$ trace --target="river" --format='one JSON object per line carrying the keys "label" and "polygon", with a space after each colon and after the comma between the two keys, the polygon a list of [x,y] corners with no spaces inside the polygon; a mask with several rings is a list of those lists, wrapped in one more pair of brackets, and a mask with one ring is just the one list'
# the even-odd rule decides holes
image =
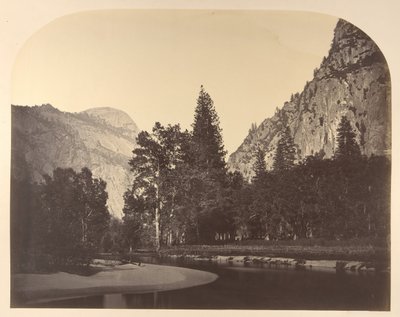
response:
{"label": "river", "polygon": [[113,308],[141,308],[186,309],[242,309],[295,310],[390,310],[390,273],[360,272],[337,273],[333,270],[300,270],[285,266],[274,267],[254,264],[243,264],[235,265],[231,263],[222,264],[205,261],[184,261],[179,259],[143,257],[142,262],[187,267],[215,273],[220,277],[214,282],[206,285],[173,291],[157,292],[142,294],[107,294],[54,301],[37,305],[43,307]]}

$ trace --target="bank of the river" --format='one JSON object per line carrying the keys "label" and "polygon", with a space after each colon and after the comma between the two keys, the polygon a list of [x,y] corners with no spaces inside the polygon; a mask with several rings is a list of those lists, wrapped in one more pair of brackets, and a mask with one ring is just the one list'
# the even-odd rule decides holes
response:
{"label": "bank of the river", "polygon": [[100,272],[90,276],[84,276],[62,272],[50,274],[16,274],[12,276],[12,307],[18,307],[29,306],[29,304],[58,299],[96,295],[96,294],[129,293],[131,294],[172,290],[207,284],[217,280],[217,275],[212,273],[179,267],[162,266],[149,264],[141,264],[140,266],[132,264],[126,264],[110,267],[106,267]]}
{"label": "bank of the river", "polygon": [[275,265],[283,265],[294,266],[298,268],[326,268],[344,271],[385,271],[390,270],[390,253],[388,248],[383,243],[360,241],[308,241],[262,241],[257,244],[253,243],[235,243],[223,245],[184,245],[167,248],[162,249],[160,253],[161,257],[181,258],[197,261],[207,261],[250,264]]}
{"label": "bank of the river", "polygon": [[295,258],[281,257],[269,257],[249,255],[244,256],[242,255],[229,256],[217,255],[209,256],[188,254],[182,255],[178,255],[171,254],[161,256],[175,261],[183,260],[186,262],[196,262],[201,263],[208,262],[223,265],[253,267],[267,267],[271,268],[290,267],[297,269],[328,270],[339,272],[389,272],[390,268],[386,262],[371,261],[373,262],[363,261],[323,260],[311,260]]}
{"label": "bank of the river", "polygon": [[237,243],[233,244],[217,245],[184,245],[165,248],[161,250],[161,255],[197,255],[209,257],[218,255],[223,256],[237,256],[241,255],[248,256],[277,257],[282,257],[313,260],[332,260],[353,261],[376,262],[389,262],[390,256],[389,248],[385,244],[371,243],[332,241],[326,242],[317,241],[314,245],[312,241],[303,242],[289,241],[265,241],[258,244]]}

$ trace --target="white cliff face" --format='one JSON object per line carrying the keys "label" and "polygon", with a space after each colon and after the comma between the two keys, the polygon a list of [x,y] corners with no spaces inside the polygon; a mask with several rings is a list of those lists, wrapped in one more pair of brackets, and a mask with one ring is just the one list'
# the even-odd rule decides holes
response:
{"label": "white cliff face", "polygon": [[340,20],[336,26],[331,48],[328,55],[322,62],[320,68],[315,70],[313,80],[305,85],[304,89],[300,94],[296,94],[271,118],[266,119],[256,128],[251,130],[238,150],[231,155],[228,162],[229,170],[240,170],[248,180],[253,176],[253,155],[256,147],[260,146],[266,150],[266,161],[268,169],[272,167],[276,146],[282,131],[289,126],[297,148],[297,155],[299,160],[317,153],[325,153],[325,159],[333,156],[336,145],[336,133],[341,117],[345,115],[350,121],[356,133],[363,155],[390,155],[391,142],[390,111],[391,104],[390,95],[390,75],[385,59],[376,44],[366,35],[350,23]]}
{"label": "white cliff face", "polygon": [[62,112],[49,105],[44,105],[39,107],[25,107],[13,106],[12,113],[12,151],[13,157],[12,172],[15,177],[27,177],[34,181],[39,182],[43,180],[42,174],[51,174],[56,167],[66,168],[70,167],[78,171],[83,167],[87,167],[92,170],[94,177],[99,177],[107,182],[108,202],[110,213],[117,217],[122,218],[123,195],[132,180],[132,176],[129,170],[128,162],[135,146],[135,139],[138,132],[138,128],[131,118],[124,112],[110,108],[91,109],[81,113],[72,113]]}

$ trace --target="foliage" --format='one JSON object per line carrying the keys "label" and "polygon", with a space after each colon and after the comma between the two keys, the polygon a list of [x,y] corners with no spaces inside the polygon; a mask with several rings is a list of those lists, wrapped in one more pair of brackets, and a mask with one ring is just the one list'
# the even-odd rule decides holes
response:
{"label": "foliage", "polygon": [[[129,163],[135,176],[135,181],[125,194],[124,222],[126,226],[127,240],[131,242],[129,247],[143,245],[145,241],[153,240],[156,250],[160,249],[161,244],[185,243],[214,240],[216,231],[225,232],[228,227],[233,236],[232,221],[225,216],[229,211],[230,201],[227,197],[227,193],[224,187],[229,181],[226,175],[223,145],[219,120],[211,98],[202,86],[196,106],[192,133],[182,132],[178,126],[170,126],[164,127],[160,124],[156,123],[151,134],[145,131],[139,134],[137,141],[138,146],[133,152],[133,156]],[[231,179],[237,187],[240,180],[237,175]],[[144,234],[155,239],[142,239]]]}
{"label": "foliage", "polygon": [[110,253],[114,254],[123,253],[125,248],[127,244],[125,240],[124,231],[124,227],[123,223],[121,219],[115,217],[111,217],[110,220],[109,225],[101,241],[101,251],[106,253]]}
{"label": "foliage", "polygon": [[265,159],[266,152],[259,146],[256,150],[255,153],[255,161],[253,167],[253,168],[255,175],[252,180],[253,182],[257,182],[263,179],[267,171]]}
{"label": "foliage", "polygon": [[[89,263],[94,253],[100,250],[101,241],[108,226],[109,215],[106,203],[107,199],[106,184],[103,180],[94,178],[90,170],[84,167],[79,174],[71,169],[56,168],[51,176],[45,176],[45,182],[39,185],[15,181],[12,190],[12,227],[13,244],[12,249],[16,251],[15,258],[23,257],[23,262],[14,264],[16,269],[40,270],[71,265],[84,265]],[[20,232],[23,232],[23,241],[19,241],[17,237]],[[25,193],[29,195],[29,200],[21,199]]]}
{"label": "foliage", "polygon": [[344,116],[338,129],[338,136],[339,144],[337,152],[333,159],[322,159],[323,155],[317,154],[308,158],[298,165],[294,165],[294,147],[290,138],[290,129],[286,130],[282,136],[277,149],[273,171],[264,173],[262,166],[262,153],[257,153],[256,163],[254,167],[256,176],[245,193],[251,197],[248,201],[243,201],[243,206],[236,209],[242,211],[236,217],[241,228],[247,228],[241,238],[259,238],[277,240],[309,238],[346,239],[364,237],[376,237],[385,238],[389,235],[390,185],[390,162],[388,158],[373,156],[369,158],[361,156],[357,141],[348,121]]}
{"label": "foliage", "polygon": [[225,167],[224,157],[226,153],[224,150],[220,127],[219,126],[219,119],[215,109],[213,101],[208,93],[204,89],[202,85],[197,102],[197,106],[195,110],[195,114],[193,126],[193,141],[196,161],[196,165],[200,168],[221,168]]}
{"label": "foliage", "polygon": [[291,169],[294,165],[295,160],[296,150],[293,139],[290,132],[290,128],[288,126],[283,132],[278,142],[276,151],[273,164],[273,171],[280,172],[285,171]]}
{"label": "foliage", "polygon": [[28,179],[21,179],[11,178],[11,198],[10,202],[11,206],[10,221],[11,245],[11,271],[34,270],[39,262],[44,240],[40,233],[45,231],[45,227],[42,218],[42,210],[40,198],[41,194],[41,186],[37,184],[31,184]]}
{"label": "foliage", "polygon": [[337,148],[335,152],[335,157],[339,159],[354,158],[359,158],[361,155],[360,148],[356,140],[356,135],[351,126],[350,121],[345,117],[347,116],[342,116],[341,120],[338,127],[337,134],[338,144]]}
{"label": "foliage", "polygon": [[310,238],[347,239],[359,237],[380,237],[385,238],[389,231],[390,161],[384,157],[373,157],[361,157],[357,160],[343,162],[337,159],[323,160],[318,157],[310,157],[303,163],[294,167],[289,171],[278,174],[274,173],[267,174],[263,182],[254,183],[252,208],[257,211],[258,223],[263,221],[268,224],[266,230],[263,226],[260,230],[260,235],[268,239],[287,239]]}
{"label": "foliage", "polygon": [[138,148],[134,150],[130,164],[136,177],[134,182],[125,195],[124,223],[126,238],[130,246],[153,245],[158,249],[163,245],[208,243],[213,244],[224,243],[234,240],[256,239],[273,240],[323,239],[344,240],[369,237],[387,239],[389,231],[390,160],[385,157],[368,157],[361,156],[355,136],[347,119],[343,117],[337,132],[338,147],[333,159],[324,159],[323,151],[296,164],[296,148],[288,126],[282,133],[277,148],[272,172],[266,170],[265,153],[260,146],[255,152],[254,177],[251,183],[246,183],[239,172],[226,172],[223,147],[217,115],[211,99],[202,86],[197,103],[192,133],[180,131],[179,126],[164,127],[156,123],[152,133],[142,132],[138,138]]}
{"label": "foliage", "polygon": [[99,249],[99,243],[108,225],[109,215],[106,203],[108,196],[106,192],[106,183],[100,179],[93,178],[91,171],[87,168],[83,168],[80,173],[76,173],[74,170],[57,168],[53,173],[53,177],[46,176],[42,196],[43,210],[47,228],[46,237],[47,242],[45,252],[49,254],[56,255],[54,259],[57,265],[64,263],[79,264],[88,263],[93,253]]}
{"label": "foliage", "polygon": [[183,166],[190,157],[184,150],[191,147],[186,143],[188,139],[187,132],[181,132],[179,125],[163,127],[160,123],[156,123],[151,134],[145,131],[141,132],[137,138],[138,147],[133,150],[133,156],[129,163],[131,170],[135,175],[135,179],[130,189],[125,193],[124,222],[126,226],[127,239],[131,247],[139,242],[143,236],[154,230],[155,234],[154,238],[146,241],[153,240],[155,248],[159,250],[161,241],[169,228],[175,226],[175,221],[178,215],[176,211],[179,199],[178,189],[181,185],[181,174]]}
{"label": "foliage", "polygon": [[55,169],[52,176],[45,176],[44,184],[30,184],[26,173],[21,173],[20,180],[13,178],[11,184],[11,257],[13,270],[38,271],[68,265],[87,265],[97,251],[119,253],[141,247],[160,249],[164,246],[188,244],[224,244],[234,240],[308,240],[319,241],[359,239],[388,240],[390,229],[390,189],[391,161],[386,157],[362,156],[356,139],[356,135],[346,117],[342,117],[337,133],[337,148],[333,159],[323,159],[324,153],[320,152],[295,165],[296,149],[289,127],[282,131],[276,152],[272,171],[266,171],[265,151],[260,147],[255,150],[254,177],[248,184],[239,172],[226,171],[225,154],[218,117],[211,96],[201,87],[194,116],[193,131],[182,131],[179,125],[164,126],[156,122],[151,132],[142,131],[137,138],[137,145],[129,162],[134,180],[124,195],[123,220],[111,219],[106,206],[107,199],[106,184],[103,180],[94,178],[90,170],[85,167],[78,173],[71,169]]}

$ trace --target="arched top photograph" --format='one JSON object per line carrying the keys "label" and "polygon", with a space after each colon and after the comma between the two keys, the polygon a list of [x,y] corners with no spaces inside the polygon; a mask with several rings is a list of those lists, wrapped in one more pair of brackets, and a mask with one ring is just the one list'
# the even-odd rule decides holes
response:
{"label": "arched top photograph", "polygon": [[151,9],[114,9],[72,11],[39,27],[19,45],[11,75],[11,151],[10,224],[11,308],[88,308],[391,311],[391,257],[392,86],[390,69],[380,42],[345,18],[305,10]]}

